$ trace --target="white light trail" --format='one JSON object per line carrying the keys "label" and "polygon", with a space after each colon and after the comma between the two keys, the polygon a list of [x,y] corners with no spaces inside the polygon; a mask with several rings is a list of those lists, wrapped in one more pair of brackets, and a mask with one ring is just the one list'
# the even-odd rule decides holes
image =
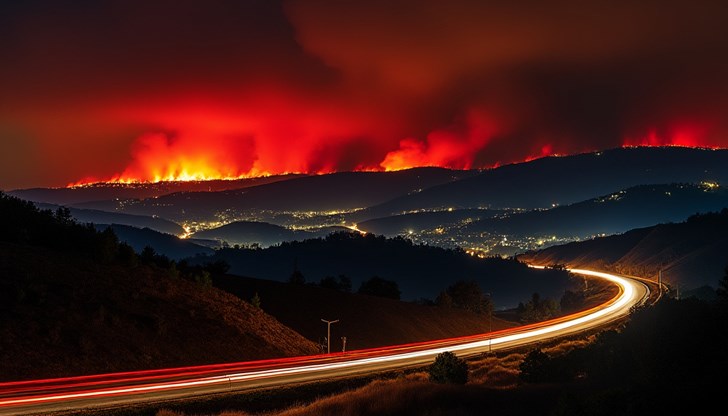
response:
{"label": "white light trail", "polygon": [[[385,364],[374,369],[380,369],[397,365],[407,365],[420,364],[443,352],[449,351],[457,353],[474,353],[487,350],[495,346],[518,342],[522,345],[580,331],[628,314],[631,306],[638,304],[649,292],[643,284],[633,280],[606,273],[580,269],[568,269],[574,273],[597,277],[610,281],[620,287],[620,292],[616,297],[597,308],[525,327],[514,328],[492,338],[487,334],[480,335],[477,340],[471,341],[472,337],[467,337],[460,342],[456,339],[440,340],[420,344],[386,348],[379,351],[369,351],[366,357],[358,357],[354,351],[350,355],[333,357],[330,362],[310,364],[299,364],[286,367],[242,372],[181,380],[131,386],[103,388],[99,385],[97,390],[90,390],[42,395],[39,391],[35,396],[0,399],[0,409],[21,405],[28,405],[76,399],[99,398],[110,396],[130,395],[215,385],[228,385],[232,388],[232,383],[253,380],[261,380],[298,374],[309,374],[313,377],[324,377],[333,370],[354,369]],[[182,372],[179,377],[185,376]]]}

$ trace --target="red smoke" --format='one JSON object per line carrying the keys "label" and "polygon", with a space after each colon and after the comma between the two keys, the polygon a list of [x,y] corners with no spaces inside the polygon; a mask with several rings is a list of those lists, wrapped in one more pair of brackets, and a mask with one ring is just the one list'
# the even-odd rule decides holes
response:
{"label": "red smoke", "polygon": [[[457,169],[486,168],[512,162],[527,161],[557,153],[553,143],[535,140],[531,145],[505,150],[520,131],[484,109],[474,108],[445,126],[435,128],[421,137],[403,135],[404,129],[392,120],[352,109],[313,104],[305,105],[293,97],[274,99],[255,99],[256,106],[240,103],[226,109],[216,108],[204,110],[199,107],[187,106],[175,111],[150,109],[116,112],[118,117],[135,119],[140,123],[154,125],[155,129],[142,133],[131,146],[130,161],[122,171],[107,177],[89,177],[71,185],[95,182],[149,182],[183,180],[229,179],[296,172],[318,174],[349,170],[398,170],[422,166],[433,166]],[[644,134],[626,136],[622,146],[656,146],[671,145],[697,147],[720,147],[707,123],[673,123],[668,127],[648,129]],[[598,150],[593,147],[572,145],[572,151]]]}
{"label": "red smoke", "polygon": [[151,182],[171,180],[193,180],[226,179],[296,172],[317,174],[346,170],[382,170],[379,164],[385,155],[394,145],[387,145],[388,138],[399,137],[397,123],[381,116],[374,120],[370,114],[355,108],[336,107],[322,103],[314,99],[305,102],[290,93],[286,94],[270,89],[268,93],[222,106],[179,104],[175,109],[138,107],[112,111],[109,117],[121,121],[134,120],[137,124],[152,126],[141,133],[131,146],[130,159],[123,171],[104,177],[87,178],[75,184],[104,181],[117,182]]}
{"label": "red smoke", "polygon": [[678,146],[689,147],[712,148],[718,148],[722,147],[720,142],[711,136],[711,131],[706,124],[690,123],[673,124],[671,127],[662,129],[652,128],[642,135],[633,136],[629,136],[624,139],[623,146]]}
{"label": "red smoke", "polygon": [[274,109],[263,106],[239,116],[220,111],[183,110],[178,114],[161,111],[149,117],[160,130],[141,134],[132,145],[130,163],[123,171],[106,178],[87,178],[71,185],[78,185],[93,182],[150,182],[184,180],[228,179],[295,172],[317,174],[345,170],[398,170],[421,166],[435,166],[459,169],[481,167],[474,164],[476,156],[487,148],[488,143],[498,131],[495,121],[482,110],[470,110],[462,122],[436,129],[425,135],[424,140],[411,137],[396,141],[399,134],[396,127],[388,127],[384,118],[372,124],[364,115],[329,108],[305,109],[305,107],[287,108],[288,104],[276,101]]}
{"label": "red smoke", "polygon": [[293,172],[316,173],[357,170],[392,170],[424,165],[454,168],[484,168],[558,153],[565,154],[633,145],[673,145],[711,147],[728,146],[728,26],[726,1],[596,2],[561,0],[542,8],[518,2],[411,0],[352,2],[277,0],[249,2],[150,1],[67,3],[0,2],[0,56],[11,56],[0,67],[0,188],[55,186],[73,181],[144,181],[225,178]]}
{"label": "red smoke", "polygon": [[399,144],[399,149],[389,152],[380,164],[385,170],[398,170],[421,166],[435,166],[459,169],[469,169],[474,167],[473,163],[477,154],[486,147],[488,143],[498,131],[494,122],[486,115],[472,110],[467,117],[467,124],[464,129],[453,128],[436,130],[428,134],[425,141],[409,138],[401,140]]}

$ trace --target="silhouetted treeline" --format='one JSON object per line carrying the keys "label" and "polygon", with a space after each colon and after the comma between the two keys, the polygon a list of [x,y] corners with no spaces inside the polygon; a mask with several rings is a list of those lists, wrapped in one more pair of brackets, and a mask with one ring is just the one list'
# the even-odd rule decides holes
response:
{"label": "silhouetted treeline", "polygon": [[484,291],[492,294],[493,303],[501,307],[515,307],[519,301],[536,291],[550,297],[558,298],[569,284],[568,272],[561,270],[534,270],[515,260],[496,257],[483,259],[472,256],[461,249],[450,249],[414,243],[402,237],[388,238],[371,234],[362,235],[357,233],[341,232],[324,237],[297,242],[287,242],[264,249],[226,248],[218,250],[214,256],[199,256],[189,261],[198,264],[223,260],[231,265],[231,273],[246,276],[281,281],[289,281],[292,271],[297,270],[311,283],[328,276],[348,276],[354,289],[374,276],[397,283],[403,300],[412,300],[422,298],[432,300],[445,288],[460,280],[475,281]]}
{"label": "silhouetted treeline", "polygon": [[472,280],[459,280],[451,285],[445,290],[440,293],[435,300],[435,304],[442,307],[450,307],[463,309],[478,313],[492,313],[493,306],[490,297],[490,293],[484,293],[476,281]]}
{"label": "silhouetted treeline", "polygon": [[110,230],[98,232],[92,225],[81,225],[76,223],[67,208],[61,207],[55,211],[47,210],[40,210],[32,203],[12,197],[0,192],[0,240],[6,242],[45,247],[67,252],[72,252],[90,256],[98,261],[105,262],[127,259],[133,251],[128,245],[120,244],[115,234]]}
{"label": "silhouetted treeline", "polygon": [[[520,302],[517,308],[517,312],[522,323],[530,323],[541,322],[558,316],[561,312],[560,303],[551,298],[542,298],[539,293],[533,293],[530,300],[529,299],[526,303]],[[566,293],[575,293],[567,290],[564,295],[567,296]]]}
{"label": "silhouetted treeline", "polygon": [[713,225],[717,222],[721,223],[724,225],[728,225],[728,208],[724,208],[718,212],[697,213],[689,217],[686,222],[690,224],[700,224],[704,225],[708,224]]}
{"label": "silhouetted treeline", "polygon": [[39,209],[32,203],[0,192],[0,241],[22,245],[39,246],[75,255],[87,257],[104,264],[119,264],[133,269],[141,264],[163,270],[173,277],[180,277],[195,281],[207,286],[211,284],[211,275],[226,273],[229,267],[225,262],[220,260],[201,264],[191,265],[184,261],[177,262],[164,255],[156,253],[151,247],[147,247],[138,255],[130,245],[120,242],[112,228],[98,230],[91,224],[79,224],[72,218],[69,208],[59,207],[55,211]]}

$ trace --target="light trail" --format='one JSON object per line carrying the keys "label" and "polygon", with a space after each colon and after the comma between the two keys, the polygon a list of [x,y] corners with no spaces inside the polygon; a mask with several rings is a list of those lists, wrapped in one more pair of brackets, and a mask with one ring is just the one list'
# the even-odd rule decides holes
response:
{"label": "light trail", "polygon": [[478,335],[326,355],[267,360],[262,361],[145,371],[20,382],[0,383],[0,415],[17,415],[111,406],[123,403],[131,403],[193,396],[316,380],[416,366],[432,362],[437,354],[448,351],[464,356],[531,344],[576,333],[603,325],[628,315],[631,307],[643,303],[650,293],[645,284],[636,280],[611,274],[581,269],[569,269],[573,273],[596,277],[612,282],[619,288],[619,293],[613,298],[601,305],[578,313],[534,324]]}

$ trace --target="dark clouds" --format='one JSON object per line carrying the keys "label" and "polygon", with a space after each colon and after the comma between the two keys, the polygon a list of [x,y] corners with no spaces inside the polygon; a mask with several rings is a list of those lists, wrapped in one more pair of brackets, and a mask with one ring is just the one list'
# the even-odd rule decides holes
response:
{"label": "dark clouds", "polygon": [[327,1],[207,1],[5,2],[0,6],[0,130],[3,153],[18,157],[3,157],[0,186],[61,185],[86,177],[149,179],[187,174],[205,164],[221,167],[202,176],[401,167],[419,164],[470,168],[510,162],[553,152],[566,153],[640,143],[728,146],[726,111],[728,107],[728,9],[721,1],[556,1],[552,2],[412,1],[331,2]]}

